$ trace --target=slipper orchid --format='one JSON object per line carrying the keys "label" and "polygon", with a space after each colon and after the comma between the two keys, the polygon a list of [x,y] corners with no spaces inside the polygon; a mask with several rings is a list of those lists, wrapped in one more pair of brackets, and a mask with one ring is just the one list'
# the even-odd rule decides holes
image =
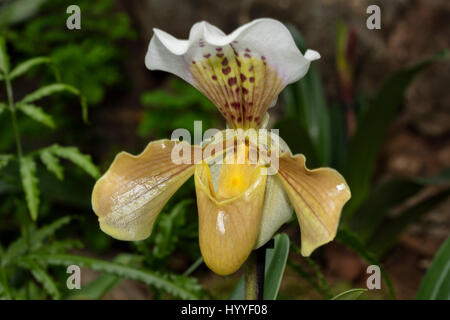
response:
{"label": "slipper orchid", "polygon": [[[330,241],[335,237],[342,207],[350,197],[350,191],[343,177],[331,168],[306,169],[304,155],[292,155],[287,145],[283,142],[254,143],[246,139],[237,139],[235,134],[228,135],[225,131],[247,131],[263,129],[267,122],[267,111],[285,86],[304,77],[312,61],[321,57],[314,50],[307,50],[304,55],[298,50],[288,29],[278,21],[270,19],[258,19],[239,28],[227,36],[217,28],[205,22],[196,23],[192,28],[188,40],[180,40],[155,28],[145,60],[146,66],[151,70],[162,70],[175,74],[194,86],[213,102],[224,117],[230,129],[218,133],[224,138],[216,155],[221,154],[226,161],[222,163],[213,163],[201,153],[214,143],[210,142],[200,146],[172,140],[159,140],[150,143],[140,155],[134,156],[124,152],[117,155],[110,168],[95,185],[92,196],[92,206],[99,219],[101,230],[117,239],[134,241],[148,238],[159,213],[172,195],[190,176],[194,175],[199,218],[199,242],[203,258],[208,267],[220,275],[232,274],[245,262],[252,250],[265,244],[281,226],[291,218],[294,208],[301,228],[301,253],[307,257],[318,247]],[[256,161],[249,161],[252,149],[260,151],[264,148],[271,156],[275,155],[278,166],[276,174],[268,174],[267,167],[271,165],[263,155]],[[173,161],[173,155],[180,148],[187,152],[191,161]],[[228,151],[243,151],[239,162],[234,153]],[[195,157],[198,151],[202,154],[201,158]]]}

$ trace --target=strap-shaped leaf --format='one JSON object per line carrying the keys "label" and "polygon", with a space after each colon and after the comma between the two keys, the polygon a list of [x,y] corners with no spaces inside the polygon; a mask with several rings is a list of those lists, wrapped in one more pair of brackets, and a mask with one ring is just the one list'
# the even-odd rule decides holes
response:
{"label": "strap-shaped leaf", "polygon": [[447,188],[421,201],[415,205],[404,210],[397,216],[393,218],[386,217],[376,230],[373,236],[367,244],[367,248],[380,258],[390,249],[394,246],[396,241],[399,236],[406,228],[409,224],[415,221],[438,205],[450,197],[450,188]]}
{"label": "strap-shaped leaf", "polygon": [[446,185],[450,185],[450,169],[446,169],[434,177],[396,178],[382,182],[376,186],[367,198],[355,212],[355,213],[349,221],[347,227],[361,239],[365,243],[369,241],[372,236],[374,236],[381,224],[388,215],[391,210],[415,195],[429,185],[435,185],[439,184]]}
{"label": "strap-shaped leaf", "polygon": [[61,165],[59,160],[49,149],[45,148],[40,153],[40,158],[41,160],[49,171],[53,173],[59,180],[63,180],[64,176],[63,172],[63,168]]}
{"label": "strap-shaped leaf", "polygon": [[284,273],[289,252],[290,244],[289,237],[284,233],[274,236],[275,242],[274,249],[268,249],[267,251],[266,258],[268,262],[266,265],[265,272],[264,295],[264,300],[274,300],[277,298],[279,290]]}
{"label": "strap-shaped leaf", "polygon": [[368,106],[366,111],[363,113],[354,136],[350,144],[342,170],[348,184],[352,192],[352,197],[344,210],[342,219],[344,223],[354,214],[356,210],[366,198],[369,194],[373,174],[377,158],[389,125],[394,117],[401,103],[405,91],[414,77],[427,67],[440,60],[447,59],[450,55],[448,51],[434,55],[413,66],[399,71],[390,76],[385,82],[375,97]]}
{"label": "strap-shaped leaf", "polygon": [[48,151],[57,156],[68,160],[78,166],[95,179],[98,179],[100,176],[100,172],[96,165],[92,161],[91,156],[83,154],[75,147],[65,147],[58,145],[54,145],[50,147],[49,146]]}
{"label": "strap-shaped leaf", "polygon": [[18,104],[17,107],[20,111],[34,120],[43,124],[51,128],[55,128],[55,124],[52,116],[44,112],[42,108],[38,106],[31,104]]}
{"label": "strap-shaped leaf", "polygon": [[13,79],[22,75],[32,68],[41,64],[46,64],[51,63],[51,59],[47,57],[36,57],[25,61],[19,64],[13,69],[9,75],[9,79]]}
{"label": "strap-shaped leaf", "polygon": [[357,300],[363,293],[367,291],[367,289],[359,288],[355,288],[357,289],[351,289],[341,293],[330,299],[333,300]]}
{"label": "strap-shaped leaf", "polygon": [[26,197],[27,204],[32,220],[36,220],[37,219],[39,203],[39,190],[37,186],[38,182],[38,178],[36,176],[36,165],[34,159],[31,157],[24,157],[20,159],[20,172],[23,190],[24,190]]}
{"label": "strap-shaped leaf", "polygon": [[[330,119],[329,110],[326,103],[319,72],[316,65],[312,64],[305,77],[299,81],[289,86],[283,91],[283,95],[287,107],[299,121],[299,125],[306,131],[314,147],[319,162],[319,166],[329,166],[331,158],[331,147],[330,142],[331,138],[330,131]],[[297,46],[303,53],[307,49],[299,32],[294,26],[289,25],[288,28],[292,35]]]}
{"label": "strap-shaped leaf", "polygon": [[198,299],[203,297],[203,292],[200,286],[195,279],[174,275],[165,275],[158,273],[112,262],[109,262],[91,258],[73,255],[60,254],[54,255],[33,255],[33,257],[45,263],[52,265],[61,265],[66,266],[74,264],[83,267],[87,267],[97,271],[119,276],[120,277],[133,279],[155,287],[182,299]]}
{"label": "strap-shaped leaf", "polygon": [[28,269],[31,273],[37,282],[41,283],[44,289],[53,299],[57,300],[61,298],[61,295],[55,283],[51,277],[43,267],[38,263],[32,259],[22,258],[24,259],[20,259],[18,264],[23,268]]}
{"label": "strap-shaped leaf", "polygon": [[450,237],[448,237],[435,256],[421,284],[417,295],[417,299],[422,300],[450,300]]}
{"label": "strap-shaped leaf", "polygon": [[[265,279],[264,288],[264,300],[276,300],[285,269],[290,246],[289,237],[283,233],[274,237],[275,244],[273,249],[268,249],[266,255]],[[243,300],[245,297],[245,285],[244,276],[242,276],[238,282],[230,297],[231,300]]]}

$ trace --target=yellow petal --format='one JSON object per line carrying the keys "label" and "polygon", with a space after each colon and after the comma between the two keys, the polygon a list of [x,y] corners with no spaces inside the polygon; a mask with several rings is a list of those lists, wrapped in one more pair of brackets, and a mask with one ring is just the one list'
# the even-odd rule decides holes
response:
{"label": "yellow petal", "polygon": [[[181,143],[168,140],[159,140],[150,143],[140,155],[135,156],[125,152],[118,154],[107,172],[99,179],[94,187],[92,195],[92,208],[99,218],[100,227],[104,232],[117,239],[134,241],[146,239],[150,234],[157,216],[169,199],[182,184],[193,174],[194,168],[193,164],[175,164],[171,159],[171,153],[176,144]],[[192,147],[186,143],[182,142],[186,150],[192,151]]]}
{"label": "yellow petal", "polygon": [[294,207],[300,225],[301,235],[301,252],[303,256],[308,256],[318,247],[333,240],[336,234],[342,208],[351,196],[350,190],[345,180],[336,170],[328,168],[322,168],[311,170],[307,169],[305,165],[306,158],[302,155],[297,155],[293,156],[288,153],[284,153],[279,160],[279,175],[291,202]]}
{"label": "yellow petal", "polygon": [[[264,195],[266,176],[262,167],[258,167],[248,172],[248,187],[243,191],[237,186],[238,192],[220,191],[220,185],[232,188],[234,177],[222,177],[223,182],[219,184],[218,197],[214,191],[208,164],[204,163],[196,165],[195,173],[195,183],[199,216],[199,239],[201,252],[207,266],[217,274],[226,275],[233,273],[245,262],[255,245],[259,231]],[[234,169],[228,168],[225,174],[235,173]],[[238,183],[247,183],[246,178]],[[228,195],[233,195],[229,198],[223,198]],[[227,183],[230,178],[231,186]]]}

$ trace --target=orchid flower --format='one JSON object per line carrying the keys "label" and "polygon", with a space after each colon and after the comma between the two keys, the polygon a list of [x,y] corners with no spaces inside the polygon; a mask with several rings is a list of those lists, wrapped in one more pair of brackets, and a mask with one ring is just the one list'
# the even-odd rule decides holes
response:
{"label": "orchid flower", "polygon": [[[212,163],[204,158],[189,162],[175,162],[171,156],[179,146],[193,154],[211,144],[190,145],[184,141],[162,140],[150,142],[143,152],[136,156],[123,152],[117,155],[107,172],[97,182],[92,193],[92,206],[99,219],[101,230],[117,239],[130,241],[143,240],[151,234],[154,222],[168,200],[184,182],[194,174],[199,221],[199,242],[202,255],[207,266],[217,274],[226,275],[233,273],[245,262],[252,250],[260,247],[270,240],[277,230],[292,217],[294,208],[300,226],[302,255],[308,256],[318,247],[331,241],[335,237],[342,207],[350,197],[350,191],[343,177],[336,171],[330,168],[306,169],[304,155],[292,155],[287,145],[283,142],[275,145],[278,167],[276,174],[267,174],[267,158],[251,163],[248,155],[251,148],[259,149],[263,147],[221,132],[225,144],[244,151],[244,163]],[[288,29],[278,21],[270,19],[258,19],[239,28],[228,35],[206,22],[197,23],[191,28],[188,40],[179,40],[161,30],[155,29],[145,59],[146,66],[151,70],[162,70],[175,74],[194,86],[213,102],[225,119],[230,129],[247,131],[264,128],[267,122],[267,111],[285,86],[302,78],[306,73],[312,61],[321,57],[316,51],[308,50],[303,55],[296,46]]]}

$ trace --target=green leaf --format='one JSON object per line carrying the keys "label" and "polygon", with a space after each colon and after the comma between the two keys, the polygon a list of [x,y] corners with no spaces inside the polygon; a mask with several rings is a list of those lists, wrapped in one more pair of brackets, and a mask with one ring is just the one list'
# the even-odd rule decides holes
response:
{"label": "green leaf", "polygon": [[315,277],[313,274],[312,274],[307,270],[300,264],[292,261],[288,261],[287,263],[289,267],[290,267],[294,270],[303,278],[307,281],[320,293],[328,299],[332,297],[330,293],[330,290],[327,283],[318,279],[317,278],[317,273]]}
{"label": "green leaf", "polygon": [[63,180],[64,176],[63,172],[63,168],[60,164],[59,160],[49,149],[45,148],[39,153],[41,161],[43,162],[47,169],[48,170],[54,174],[59,180]]}
{"label": "green leaf", "polygon": [[[66,297],[65,299],[78,300],[98,300],[100,299],[120,282],[121,278],[117,276],[109,274],[102,274],[86,285],[85,285],[79,290],[77,290],[72,294]],[[127,264],[131,263],[134,257],[129,255],[122,254],[117,256],[114,260],[115,262],[128,265]]]}
{"label": "green leaf", "polygon": [[27,204],[32,220],[36,220],[38,215],[39,202],[39,198],[38,179],[36,176],[36,165],[34,159],[31,157],[24,157],[20,159],[20,172],[23,190],[24,190],[26,197]]}
{"label": "green leaf", "polygon": [[357,300],[363,293],[367,291],[367,289],[359,288],[355,289],[351,289],[341,293],[330,299],[333,300]]}
{"label": "green leaf", "polygon": [[[288,265],[296,271],[315,288],[318,292],[322,294],[329,299],[332,297],[330,287],[325,277],[317,264],[313,259],[307,257],[303,259],[305,259],[309,266],[315,274],[314,276],[301,265],[292,261],[288,261]],[[295,243],[291,243],[291,247],[295,253],[300,255],[300,249]]]}
{"label": "green leaf", "polygon": [[7,166],[9,162],[13,159],[14,159],[14,156],[12,155],[6,154],[8,155],[0,155],[0,169],[1,169]]}
{"label": "green leaf", "polygon": [[2,298],[11,299],[12,299],[12,296],[11,291],[9,287],[9,280],[6,274],[6,268],[0,268],[0,286],[2,289]]}
{"label": "green leaf", "polygon": [[386,217],[374,234],[374,235],[367,244],[367,248],[371,251],[378,257],[382,257],[395,243],[398,237],[406,228],[409,224],[413,222],[445,200],[450,196],[450,187],[430,197],[425,199],[413,206],[402,211],[397,217],[393,218]]}
{"label": "green leaf", "polygon": [[245,298],[245,281],[244,276],[241,276],[231,294],[229,298],[229,300],[244,300]]}
{"label": "green leaf", "polygon": [[343,165],[342,172],[352,192],[352,197],[345,207],[343,214],[344,221],[350,218],[369,193],[372,177],[377,157],[382,146],[386,132],[401,103],[406,90],[413,78],[428,66],[448,56],[448,52],[432,56],[420,63],[406,69],[396,72],[387,79],[360,119],[354,136],[350,144],[346,159]]}
{"label": "green leaf", "polygon": [[[299,123],[305,130],[308,134],[315,148],[320,166],[324,166],[329,165],[331,158],[331,147],[330,118],[329,111],[327,107],[319,73],[316,65],[312,63],[305,77],[299,81],[287,87],[284,91],[294,90],[293,95],[292,93],[294,106],[287,106],[288,108],[296,110],[297,116]],[[303,39],[297,29],[292,25],[288,27],[294,39],[296,44],[303,52],[306,50]]]}
{"label": "green leaf", "polygon": [[[50,224],[42,227],[40,229],[34,230],[31,232],[29,241],[31,246],[30,251],[32,252],[41,248],[44,240],[53,235],[57,230],[66,225],[71,221],[70,217],[66,216],[56,220]],[[21,236],[10,245],[2,258],[1,265],[5,266],[17,257],[21,256],[27,252],[28,242],[25,236]]]}
{"label": "green leaf", "polygon": [[20,104],[27,104],[51,95],[58,92],[69,92],[75,95],[79,95],[80,94],[79,90],[74,87],[70,85],[59,83],[54,83],[56,84],[52,84],[45,86],[44,86],[29,94],[24,97],[19,103]]}
{"label": "green leaf", "polygon": [[67,299],[74,300],[98,300],[100,299],[117,285],[121,280],[121,278],[117,276],[108,274],[102,274],[92,281],[86,285],[84,285],[81,289],[76,291],[73,295],[68,296]]}
{"label": "green leaf", "polygon": [[82,169],[96,180],[100,177],[100,172],[98,168],[94,165],[90,156],[82,154],[76,147],[65,147],[57,145],[53,145],[47,148],[51,153],[59,157],[66,159],[70,161]]}
{"label": "green leaf", "polygon": [[390,210],[401,203],[421,190],[423,186],[409,179],[395,179],[379,184],[370,195],[355,212],[348,224],[349,229],[353,232],[365,243],[372,237]]}
{"label": "green leaf", "polygon": [[266,257],[267,261],[265,271],[264,296],[264,300],[276,300],[284,273],[286,266],[287,259],[289,254],[290,241],[288,236],[284,233],[274,236],[275,244],[273,249],[267,249]]}
{"label": "green leaf", "polygon": [[59,254],[54,255],[33,255],[39,260],[51,265],[61,265],[66,266],[75,264],[81,267],[87,267],[93,270],[110,274],[125,278],[133,279],[155,287],[175,296],[185,299],[198,299],[202,297],[202,291],[200,285],[193,279],[175,275],[165,275],[150,271],[119,264],[117,263],[104,261],[92,258],[71,255]]}
{"label": "green leaf", "polygon": [[33,16],[38,12],[40,7],[46,0],[16,0],[14,1],[3,2],[0,8],[0,21],[3,23],[1,24],[10,25],[22,22],[28,19]]}
{"label": "green leaf", "polygon": [[[273,249],[267,249],[266,256],[265,278],[264,289],[264,300],[275,300],[277,297],[279,289],[283,276],[289,252],[290,241],[285,233],[274,236],[275,244]],[[245,296],[245,285],[244,276],[242,276],[238,282],[230,297],[231,300],[243,300]]]}
{"label": "green leaf", "polygon": [[44,86],[25,96],[18,104],[30,104],[30,103],[43,98],[54,94],[55,93],[63,92],[67,92],[80,97],[80,104],[82,108],[82,112],[83,120],[87,123],[87,106],[85,98],[81,94],[79,90],[73,86],[67,84],[61,83],[56,83]]}
{"label": "green leaf", "polygon": [[380,184],[373,190],[369,196],[356,211],[349,221],[347,227],[359,237],[363,242],[367,242],[374,234],[390,211],[397,206],[403,203],[423,189],[427,185],[450,184],[450,170],[448,169],[433,177],[421,178],[400,178],[389,180]]}
{"label": "green leaf", "polygon": [[44,112],[42,108],[38,106],[30,104],[17,104],[17,108],[32,119],[45,125],[53,129],[55,128],[55,124],[52,116]]}
{"label": "green leaf", "polygon": [[0,36],[0,72],[4,73],[2,74],[7,74],[9,71],[9,57],[6,50],[6,43],[4,38]]}
{"label": "green leaf", "polygon": [[37,262],[31,259],[23,258],[18,261],[18,263],[21,267],[29,270],[37,282],[41,283],[44,289],[53,299],[58,300],[62,297],[55,283],[51,277],[44,268],[40,266]]}
{"label": "green leaf", "polygon": [[193,202],[189,199],[188,199],[180,202],[175,205],[169,214],[160,215],[159,220],[157,224],[157,232],[154,239],[155,246],[153,248],[153,254],[159,258],[163,258],[167,256],[174,250],[177,243],[179,239],[178,234],[178,229],[182,228],[185,222],[185,216],[186,206]]}
{"label": "green leaf", "polygon": [[184,276],[188,276],[195,271],[198,267],[204,263],[203,257],[201,255],[200,257],[196,259],[196,260],[183,274]]}
{"label": "green leaf", "polygon": [[182,108],[188,106],[184,98],[186,96],[181,96],[181,98],[164,90],[154,90],[147,92],[143,93],[141,97],[141,103],[145,106],[158,106],[170,108]]}
{"label": "green leaf", "polygon": [[[7,105],[4,103],[0,102],[0,115],[7,109]],[[1,74],[0,76],[0,81],[1,79]]]}
{"label": "green leaf", "polygon": [[447,239],[437,252],[421,283],[417,296],[417,300],[450,300],[450,236]]}
{"label": "green leaf", "polygon": [[346,152],[347,148],[347,140],[345,112],[345,107],[340,104],[332,106],[329,110],[330,114],[330,121],[331,143],[331,161],[330,166],[334,168],[338,168],[340,167]]}
{"label": "green leaf", "polygon": [[365,245],[355,234],[350,231],[340,229],[337,234],[336,240],[342,243],[352,250],[360,255],[364,259],[372,265],[376,265],[380,267],[382,277],[384,281],[387,285],[391,296],[394,300],[396,296],[394,288],[389,276],[385,271],[381,263],[375,255],[375,254],[368,249]]}
{"label": "green leaf", "polygon": [[48,244],[44,244],[46,245],[34,250],[34,252],[43,254],[46,253],[50,254],[62,253],[66,253],[66,251],[74,249],[78,249],[83,248],[83,244],[80,240],[76,240],[66,239],[67,240],[52,241]]}
{"label": "green leaf", "polygon": [[9,75],[10,79],[13,79],[22,75],[32,68],[41,64],[46,64],[51,63],[51,59],[47,57],[36,57],[25,61],[21,63],[14,68]]}

